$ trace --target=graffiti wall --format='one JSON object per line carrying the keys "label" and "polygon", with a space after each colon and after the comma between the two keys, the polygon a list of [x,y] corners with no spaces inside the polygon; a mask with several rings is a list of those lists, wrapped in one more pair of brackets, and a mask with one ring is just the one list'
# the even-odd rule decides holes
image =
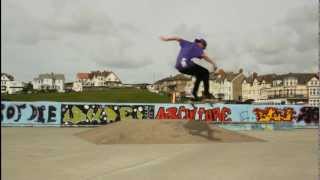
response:
{"label": "graffiti wall", "polygon": [[164,104],[156,106],[155,119],[161,120],[162,119],[179,119],[200,120],[210,122],[235,123],[243,122],[264,123],[276,123],[305,126],[306,125],[318,125],[319,121],[319,107],[307,107],[296,105],[279,105],[275,106],[255,105],[245,105],[223,104],[201,104],[197,105],[183,104]]}
{"label": "graffiti wall", "polygon": [[156,119],[178,119],[197,120],[201,120],[210,122],[212,121],[216,121],[225,122],[232,121],[231,113],[231,109],[229,108],[230,107],[218,105],[220,106],[213,106],[209,107],[205,105],[200,105],[196,106],[190,105],[160,105],[156,108],[157,110],[155,118]]}
{"label": "graffiti wall", "polygon": [[[273,128],[278,129],[297,127],[318,126],[319,122],[319,107],[309,107],[298,105],[278,105],[274,106],[260,105],[224,104],[142,104],[132,103],[128,104],[124,103],[70,103],[48,102],[1,102],[1,121],[2,125],[7,124],[41,124],[48,125],[52,124],[75,125],[97,125],[113,123],[117,121],[134,119],[136,120],[151,119],[160,120],[169,119],[173,120],[180,119],[205,121],[209,123],[228,124],[233,124],[233,128],[253,129],[257,127],[259,129],[272,129],[269,124],[274,124]],[[239,126],[244,123],[251,124],[244,127]]]}
{"label": "graffiti wall", "polygon": [[87,125],[92,124],[90,125],[106,124],[122,120],[133,119],[154,119],[154,105],[149,105],[127,104],[62,104],[61,109],[61,115],[62,123],[72,125],[76,124],[77,125]]}
{"label": "graffiti wall", "polygon": [[1,102],[1,124],[14,124],[21,125],[25,124],[42,125],[60,125],[61,123],[61,108],[60,103],[50,102]]}

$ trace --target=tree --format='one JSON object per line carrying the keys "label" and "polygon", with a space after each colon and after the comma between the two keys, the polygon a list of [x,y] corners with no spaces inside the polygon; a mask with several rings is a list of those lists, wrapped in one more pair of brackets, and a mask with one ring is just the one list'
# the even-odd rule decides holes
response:
{"label": "tree", "polygon": [[23,93],[26,93],[34,91],[33,90],[33,86],[31,82],[29,82],[26,84],[25,85],[22,90]]}

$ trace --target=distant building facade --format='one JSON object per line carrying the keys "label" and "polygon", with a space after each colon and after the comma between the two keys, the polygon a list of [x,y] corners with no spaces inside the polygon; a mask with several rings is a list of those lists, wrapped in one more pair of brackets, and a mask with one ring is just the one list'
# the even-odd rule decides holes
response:
{"label": "distant building facade", "polygon": [[267,90],[271,88],[272,84],[272,82],[277,76],[276,74],[272,74],[260,75],[259,77],[257,73],[253,73],[253,74],[243,80],[242,85],[242,93],[243,101],[250,100],[259,101],[268,99]]}
{"label": "distant building facade", "polygon": [[307,82],[308,92],[308,104],[312,106],[319,106],[320,104],[320,85],[319,76],[314,76]]}
{"label": "distant building facade", "polygon": [[187,93],[190,91],[189,88],[191,86],[192,82],[192,78],[189,76],[182,74],[177,74],[177,75],[164,78],[154,83],[152,87],[152,91],[157,92],[162,92],[169,93],[176,92],[176,96],[178,97],[182,96],[186,96],[186,92]]}
{"label": "distant building facade", "polygon": [[59,74],[50,73],[46,74],[41,74],[37,77],[33,79],[32,83],[33,87],[33,89],[40,90],[56,90],[59,92],[64,92],[65,77],[63,74]]}
{"label": "distant building facade", "polygon": [[13,76],[6,73],[1,73],[1,93],[14,94],[19,92],[23,90],[24,86],[24,83],[20,81],[16,81]]}
{"label": "distant building facade", "polygon": [[320,102],[320,97],[319,88],[320,86],[319,79],[315,73],[290,73],[277,75],[275,74],[260,75],[259,77],[256,73],[252,73],[254,74],[245,79],[242,84],[242,89],[243,99],[247,100],[251,99],[258,103],[262,103],[269,104],[267,103],[290,104],[303,104],[318,105]]}
{"label": "distant building facade", "polygon": [[[214,95],[217,98],[224,100],[241,101],[242,99],[242,83],[245,78],[245,77],[241,68],[238,73],[230,72],[226,72],[221,69],[216,73],[211,73],[209,78],[210,88],[210,93]],[[203,90],[203,86],[200,90],[200,91]]]}
{"label": "distant building facade", "polygon": [[114,72],[110,71],[93,71],[89,73],[77,73],[76,80],[76,82],[75,83],[74,81],[73,90],[77,91],[81,91],[84,89],[83,88],[102,87],[117,87],[121,86],[121,81],[120,79]]}

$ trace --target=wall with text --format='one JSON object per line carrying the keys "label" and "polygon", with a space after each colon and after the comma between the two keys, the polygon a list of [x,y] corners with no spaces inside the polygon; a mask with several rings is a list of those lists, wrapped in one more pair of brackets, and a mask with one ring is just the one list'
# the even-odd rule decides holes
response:
{"label": "wall with text", "polygon": [[278,124],[283,124],[287,126],[299,127],[312,126],[318,126],[319,122],[319,107],[310,107],[299,105],[255,105],[233,104],[162,104],[152,103],[148,104],[138,103],[77,103],[55,102],[21,102],[5,101],[1,103],[1,124],[6,125],[94,125],[107,124],[123,120],[160,120],[169,119],[173,120],[178,119],[207,121],[209,123],[236,124],[246,123],[250,124],[267,124],[271,123]]}

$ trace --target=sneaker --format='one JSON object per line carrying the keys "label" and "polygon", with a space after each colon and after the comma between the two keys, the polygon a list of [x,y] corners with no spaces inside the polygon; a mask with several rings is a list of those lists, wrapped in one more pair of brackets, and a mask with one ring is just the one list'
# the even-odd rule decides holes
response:
{"label": "sneaker", "polygon": [[193,98],[190,99],[193,101],[200,101],[200,99],[195,92],[192,93],[193,97]]}
{"label": "sneaker", "polygon": [[202,99],[215,99],[215,95],[214,97],[211,93],[208,93],[204,95]]}
{"label": "sneaker", "polygon": [[198,97],[194,97],[190,99],[192,100],[190,101],[198,101],[202,100]]}

